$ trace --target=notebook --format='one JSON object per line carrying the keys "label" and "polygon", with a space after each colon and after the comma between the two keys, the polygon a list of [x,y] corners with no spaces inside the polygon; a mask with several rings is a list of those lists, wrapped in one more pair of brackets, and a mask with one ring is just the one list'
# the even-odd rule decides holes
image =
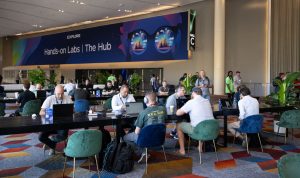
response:
{"label": "notebook", "polygon": [[129,102],[131,103],[126,103],[126,115],[134,115],[139,113],[144,110],[144,107],[142,102]]}
{"label": "notebook", "polygon": [[68,117],[73,116],[74,105],[72,104],[54,104],[53,107],[53,118],[58,117]]}

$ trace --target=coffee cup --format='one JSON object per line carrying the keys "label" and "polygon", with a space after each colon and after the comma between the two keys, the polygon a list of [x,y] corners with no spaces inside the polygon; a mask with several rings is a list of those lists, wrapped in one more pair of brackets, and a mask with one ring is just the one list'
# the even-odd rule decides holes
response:
{"label": "coffee cup", "polygon": [[173,114],[174,112],[174,106],[172,104],[170,107],[170,113]]}

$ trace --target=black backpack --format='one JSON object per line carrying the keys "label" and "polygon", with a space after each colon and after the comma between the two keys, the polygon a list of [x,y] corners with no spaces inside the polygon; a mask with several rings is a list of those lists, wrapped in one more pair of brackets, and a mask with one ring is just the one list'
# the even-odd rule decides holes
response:
{"label": "black backpack", "polygon": [[117,173],[121,174],[129,172],[133,169],[134,163],[134,158],[133,160],[134,152],[134,151],[131,145],[130,145],[125,142],[121,142],[119,143],[115,140],[114,139],[107,147],[104,158],[103,163],[103,169],[109,172]]}
{"label": "black backpack", "polygon": [[101,150],[99,154],[99,165],[101,168],[103,164],[103,160],[105,155],[105,151],[107,147],[110,143],[111,141],[111,137],[110,132],[103,128],[98,129],[101,130],[102,134],[102,146]]}

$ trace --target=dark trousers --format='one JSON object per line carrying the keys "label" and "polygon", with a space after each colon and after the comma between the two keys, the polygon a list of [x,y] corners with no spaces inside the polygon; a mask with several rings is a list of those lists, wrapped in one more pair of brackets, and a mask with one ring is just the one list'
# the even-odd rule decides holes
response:
{"label": "dark trousers", "polygon": [[226,93],[228,98],[230,101],[231,102],[233,102],[234,93]]}
{"label": "dark trousers", "polygon": [[[67,139],[68,135],[68,130],[58,130],[56,131],[50,131],[44,132],[40,132],[39,137],[39,141],[45,144],[51,148],[51,149],[55,149],[56,145],[56,143],[57,143],[66,139]],[[51,138],[53,139],[49,139],[49,136],[53,134],[55,134],[56,135]]]}

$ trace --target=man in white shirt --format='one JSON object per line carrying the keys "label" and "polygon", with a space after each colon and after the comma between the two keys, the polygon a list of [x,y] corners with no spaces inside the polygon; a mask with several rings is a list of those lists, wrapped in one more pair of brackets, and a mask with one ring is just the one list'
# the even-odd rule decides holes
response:
{"label": "man in white shirt", "polygon": [[[68,130],[59,130],[55,131],[51,131],[41,132],[39,135],[39,140],[50,148],[49,156],[55,154],[56,143],[66,139],[68,135]],[[46,109],[49,108],[53,109],[53,105],[56,104],[64,104],[73,103],[70,97],[66,95],[64,95],[64,90],[63,86],[59,85],[58,84],[55,88],[55,95],[52,95],[46,98],[46,99],[41,107],[40,114],[41,116],[45,116]],[[51,139],[48,137],[52,134],[57,134],[51,138],[53,139]]]}
{"label": "man in white shirt", "polygon": [[234,127],[235,128],[239,128],[240,126],[240,121],[251,115],[255,115],[259,114],[259,105],[258,100],[250,96],[250,89],[246,87],[240,89],[240,99],[238,103],[239,111],[239,121],[238,121],[228,124],[228,129],[234,136],[236,132],[236,137],[240,138],[240,139],[244,140],[244,138],[240,133],[235,131]]}
{"label": "man in white shirt", "polygon": [[[185,155],[184,141],[184,133],[191,134],[193,133],[193,129],[201,122],[205,120],[214,119],[214,118],[210,102],[209,100],[202,97],[202,92],[201,88],[194,87],[192,90],[192,94],[191,95],[192,99],[188,101],[185,105],[178,110],[177,110],[176,114],[177,116],[181,116],[185,114],[189,114],[191,123],[186,122],[182,122],[177,124],[177,129],[179,141],[180,148],[179,153],[183,155]],[[202,152],[202,143],[199,143],[198,149]]]}
{"label": "man in white shirt", "polygon": [[120,93],[118,94],[113,96],[111,104],[113,112],[117,115],[121,114],[126,111],[126,103],[133,102],[135,102],[135,100],[132,94],[129,94],[129,89],[127,85],[122,85],[120,89]]}

